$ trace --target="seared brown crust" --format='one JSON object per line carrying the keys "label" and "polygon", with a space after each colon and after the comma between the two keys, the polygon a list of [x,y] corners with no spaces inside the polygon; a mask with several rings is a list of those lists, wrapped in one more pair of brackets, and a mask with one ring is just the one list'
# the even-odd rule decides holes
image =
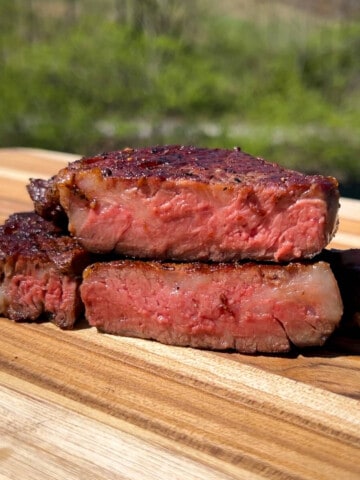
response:
{"label": "seared brown crust", "polygon": [[62,179],[71,183],[71,175],[81,171],[98,169],[101,177],[132,179],[153,178],[162,181],[183,180],[206,184],[247,185],[269,183],[282,185],[284,191],[289,189],[306,190],[315,185],[322,189],[325,195],[330,195],[337,191],[338,183],[335,178],[316,175],[305,175],[299,172],[287,169],[244,152],[240,148],[228,149],[214,149],[175,145],[161,146],[135,149],[129,148],[80,159],[71,163],[57,175],[48,180],[31,179],[27,188],[34,203],[36,212],[45,218],[54,220],[58,222],[64,220],[64,212],[59,203],[59,194],[56,183]]}
{"label": "seared brown crust", "polygon": [[214,149],[175,145],[168,145],[136,149],[128,148],[118,151],[105,153],[73,162],[66,168],[69,173],[84,170],[99,168],[103,177],[116,177],[136,179],[148,177],[170,180],[192,180],[203,183],[224,183],[237,185],[242,182],[246,184],[269,182],[308,187],[312,183],[320,183],[324,187],[331,190],[339,186],[335,178],[316,175],[305,175],[295,171],[285,169],[274,163],[268,162],[261,158],[252,156],[244,152],[240,148],[230,149]]}
{"label": "seared brown crust", "polygon": [[[160,273],[170,271],[182,272],[185,274],[192,274],[211,275],[215,272],[220,272],[225,275],[229,272],[254,269],[256,272],[260,272],[261,277],[265,278],[269,281],[274,280],[275,285],[287,277],[290,274],[305,272],[308,268],[308,262],[297,262],[285,264],[268,263],[264,262],[260,263],[256,262],[237,262],[225,263],[183,262],[177,263],[175,262],[149,261],[122,259],[111,260],[111,268],[118,269],[124,268],[131,269],[135,269],[138,271],[152,271]],[[90,265],[84,270],[83,275],[84,280],[89,275],[97,272],[106,270],[109,264],[100,261]]]}
{"label": "seared brown crust", "polygon": [[58,226],[51,222],[44,219],[35,213],[31,212],[22,212],[11,215],[0,229],[0,260],[4,261],[12,257],[33,258],[36,256],[38,260],[45,262],[51,261],[61,273],[76,275],[81,275],[84,267],[90,263],[91,256],[76,240],[72,238]]}
{"label": "seared brown crust", "polygon": [[55,181],[55,177],[53,177],[48,180],[40,179],[30,179],[30,182],[27,186],[28,193],[34,204],[34,208],[37,214],[46,219],[51,220],[60,225],[66,226],[67,222],[67,218],[65,213],[59,202],[59,196]]}
{"label": "seared brown crust", "polygon": [[74,323],[83,311],[83,307],[79,292],[82,271],[94,258],[73,238],[52,222],[45,220],[34,212],[13,214],[0,228],[0,314],[16,321],[45,319],[49,319],[58,326],[64,329],[72,328]]}

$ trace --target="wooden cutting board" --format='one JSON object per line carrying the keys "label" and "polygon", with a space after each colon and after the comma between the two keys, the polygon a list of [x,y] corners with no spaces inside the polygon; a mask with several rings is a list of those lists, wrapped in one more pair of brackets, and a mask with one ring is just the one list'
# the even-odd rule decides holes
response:
{"label": "wooden cutting board", "polygon": [[[73,331],[61,331],[51,324],[17,324],[1,317],[0,322],[0,479],[207,479],[360,479],[360,354],[359,335],[336,334],[324,348],[280,356],[247,356],[235,353],[221,353],[166,346],[150,341],[104,335],[82,323]],[[25,187],[29,177],[48,177],[77,156],[34,149],[0,149],[0,217],[1,223],[11,212],[32,209]],[[332,245],[339,248],[360,247],[360,201],[342,199],[340,229]]]}

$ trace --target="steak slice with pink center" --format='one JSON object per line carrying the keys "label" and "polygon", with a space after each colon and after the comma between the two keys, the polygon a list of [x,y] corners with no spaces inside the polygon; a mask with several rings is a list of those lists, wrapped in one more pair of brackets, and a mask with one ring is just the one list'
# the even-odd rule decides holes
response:
{"label": "steak slice with pink center", "polygon": [[0,229],[0,314],[16,321],[26,320],[31,321],[44,318],[49,319],[62,328],[71,328],[76,320],[83,312],[83,307],[80,296],[79,289],[83,269],[89,264],[92,258],[76,240],[65,234],[51,222],[45,220],[33,212],[12,214]]}
{"label": "steak slice with pink center", "polygon": [[167,263],[124,260],[96,263],[85,269],[81,293],[87,320],[101,332],[151,339],[167,344],[213,349],[234,349],[245,353],[266,352],[271,353],[288,352],[292,346],[305,347],[322,345],[339,324],[343,309],[338,287],[329,265],[323,261],[311,264],[294,263],[286,265],[246,263],[232,264]]}
{"label": "steak slice with pink center", "polygon": [[72,163],[47,182],[32,180],[28,188],[38,213],[57,218],[64,211],[68,218],[70,231],[87,250],[98,253],[111,252],[139,258],[185,261],[234,261],[244,259],[286,261],[302,258],[311,258],[322,250],[332,238],[336,230],[339,196],[336,179],[329,177],[300,174],[251,156],[237,149],[233,150],[175,146],[165,146],[153,148],[126,149],[79,160]]}

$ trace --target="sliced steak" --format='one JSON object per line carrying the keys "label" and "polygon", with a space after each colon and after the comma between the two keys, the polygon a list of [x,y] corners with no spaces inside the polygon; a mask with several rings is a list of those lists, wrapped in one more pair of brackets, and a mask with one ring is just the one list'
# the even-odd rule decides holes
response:
{"label": "sliced steak", "polygon": [[25,320],[33,321],[42,318],[48,318],[61,328],[71,328],[77,318],[83,311],[79,290],[82,271],[91,262],[91,257],[77,241],[66,234],[58,227],[34,213],[14,213],[0,228],[0,314],[16,321]]}
{"label": "sliced steak", "polygon": [[267,352],[287,352],[293,344],[299,347],[322,345],[339,323],[342,313],[342,303],[336,281],[328,264],[324,262],[309,264],[294,263],[287,265],[246,263],[235,264],[166,263],[123,260],[96,263],[85,269],[81,293],[88,322],[99,330],[108,333],[152,339],[168,344],[214,349],[235,349],[244,353]]}
{"label": "sliced steak", "polygon": [[285,261],[314,256],[328,244],[336,231],[339,196],[336,179],[330,177],[304,175],[251,156],[238,149],[230,150],[175,146],[165,146],[153,148],[126,149],[79,160],[72,163],[46,184],[38,185],[34,179],[29,187],[37,211],[44,216],[66,211],[69,221],[69,230],[91,252],[113,252],[139,258],[190,261],[230,261],[246,259]]}

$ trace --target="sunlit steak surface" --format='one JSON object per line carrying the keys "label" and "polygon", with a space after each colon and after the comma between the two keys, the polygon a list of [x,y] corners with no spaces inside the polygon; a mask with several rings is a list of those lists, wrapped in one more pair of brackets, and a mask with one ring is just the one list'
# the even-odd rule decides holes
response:
{"label": "sunlit steak surface", "polygon": [[180,261],[233,261],[243,259],[285,261],[314,256],[328,244],[336,231],[339,196],[335,178],[297,173],[249,155],[238,149],[233,150],[175,146],[163,146],[154,148],[128,149],[107,153],[73,162],[47,182],[33,180],[28,187],[37,211],[44,217],[66,212],[70,231],[86,249],[97,253],[112,252],[137,258],[160,259]]}
{"label": "sunlit steak surface", "polygon": [[293,346],[304,347],[322,345],[339,324],[342,313],[342,303],[336,281],[328,264],[322,261],[311,264],[294,263],[286,265],[252,263],[234,264],[168,263],[151,261],[118,260],[110,262],[96,263],[85,269],[81,293],[89,323],[104,332],[156,340],[168,344],[214,349],[235,349],[244,353],[267,352],[286,352]]}

